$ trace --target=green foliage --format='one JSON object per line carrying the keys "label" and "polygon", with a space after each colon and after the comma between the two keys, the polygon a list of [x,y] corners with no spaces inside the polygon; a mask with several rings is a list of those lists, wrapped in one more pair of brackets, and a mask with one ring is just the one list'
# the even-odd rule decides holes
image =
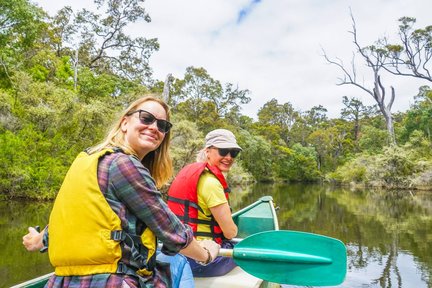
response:
{"label": "green foliage", "polygon": [[[281,104],[280,105],[276,99],[272,99],[265,104],[258,112],[259,124],[257,128],[261,135],[265,136],[268,139],[277,143],[276,139],[282,139],[287,146],[290,141],[290,131],[296,120],[299,116],[299,113],[295,111],[290,103]],[[273,136],[272,133],[267,134],[266,132],[270,131],[273,130]]]}
{"label": "green foliage", "polygon": [[359,141],[359,146],[362,151],[365,151],[371,153],[376,153],[380,152],[387,143],[388,135],[387,131],[373,127],[374,126],[363,126],[361,133],[361,135]]}
{"label": "green foliage", "polygon": [[[225,84],[225,88],[218,80],[213,79],[204,68],[187,67],[184,79],[175,79],[173,87],[170,92],[169,104],[175,107],[174,111],[178,112],[187,109],[186,115],[193,121],[200,121],[200,117],[206,115],[210,112],[209,117],[224,117],[232,111],[238,111],[241,104],[246,104],[250,102],[249,94],[249,90],[241,90],[230,83]],[[178,107],[177,109],[177,104],[184,104]]]}
{"label": "green foliage", "polygon": [[[85,10],[75,12],[66,6],[53,19],[48,19],[45,12],[26,0],[8,1],[0,0],[0,147],[3,153],[0,157],[0,193],[6,197],[53,198],[68,167],[78,152],[100,141],[116,116],[128,103],[150,91],[160,93],[164,90],[164,82],[152,78],[149,57],[160,47],[156,39],[134,38],[125,33],[126,26],[139,20],[150,22],[150,17],[141,5],[144,0],[94,1],[100,9],[95,13]],[[186,69],[183,79],[171,78],[168,102],[173,111],[172,152],[175,171],[194,161],[197,153],[203,146],[205,133],[217,128],[225,128],[234,132],[243,150],[227,177],[233,184],[256,181],[318,181],[328,172],[327,178],[336,182],[347,183],[351,182],[385,186],[422,186],[432,182],[431,161],[432,95],[428,86],[421,87],[414,104],[407,112],[393,115],[400,147],[386,147],[388,139],[384,119],[375,109],[365,106],[355,98],[343,97],[342,119],[328,119],[326,107],[318,105],[305,112],[296,111],[290,103],[281,104],[273,98],[259,109],[257,120],[241,114],[241,105],[250,103],[249,91],[213,78],[205,69],[192,67]],[[406,17],[401,20],[400,32],[413,37],[407,41],[426,44],[432,28],[412,30],[415,19]],[[397,44],[366,47],[389,60],[406,52]]]}
{"label": "green foliage", "polygon": [[172,122],[175,123],[172,130],[171,147],[171,154],[173,159],[175,174],[182,168],[186,165],[195,162],[197,154],[204,146],[204,136],[198,129],[197,125],[193,122],[175,116],[172,118]]}
{"label": "green foliage", "polygon": [[313,147],[303,147],[301,144],[297,143],[293,145],[292,149],[287,150],[282,147],[280,149],[283,153],[277,158],[280,160],[274,163],[279,178],[291,181],[306,182],[311,182],[319,180],[321,174],[318,169],[317,160],[317,155]]}
{"label": "green foliage", "polygon": [[41,133],[31,125],[27,125],[16,134],[7,131],[4,133],[0,134],[0,146],[3,152],[0,157],[1,166],[0,171],[0,192],[7,197],[46,198],[52,198],[59,187],[70,163],[65,164],[66,161],[60,161],[63,157],[51,152],[56,150],[56,143],[50,138]]}
{"label": "green foliage", "polygon": [[5,48],[17,48],[30,47],[39,36],[42,30],[44,24],[43,19],[45,17],[45,13],[39,8],[27,0],[15,0],[17,1],[0,0],[0,47]]}
{"label": "green foliage", "polygon": [[[149,64],[149,59],[153,52],[159,50],[159,44],[156,38],[150,39],[142,37],[132,37],[125,32],[128,25],[140,21],[151,22],[150,16],[142,6],[143,0],[129,0],[113,1],[99,0],[94,1],[98,9],[96,13],[86,9],[77,12],[76,16],[73,20],[72,29],[67,24],[70,13],[66,12],[60,15],[57,28],[65,32],[63,36],[63,41],[70,46],[73,51],[78,48],[80,64],[99,73],[115,74],[122,78],[144,84],[149,82],[152,73]],[[78,39],[79,43],[75,43],[70,39]]]}
{"label": "green foliage", "polygon": [[254,136],[249,132],[244,130],[240,130],[236,135],[239,145],[244,149],[240,155],[240,158],[245,167],[247,171],[251,173],[256,180],[261,181],[270,181],[274,179],[275,175],[272,169],[272,149],[271,145],[260,136]]}
{"label": "green foliage", "polygon": [[395,146],[389,146],[384,149],[383,153],[377,160],[381,169],[380,174],[382,180],[389,186],[401,187],[405,186],[409,186],[407,176],[411,176],[415,171],[415,164],[410,154],[410,150],[406,150],[402,148]]}
{"label": "green foliage", "polygon": [[420,87],[418,95],[415,97],[415,101],[410,110],[408,111],[406,116],[404,120],[404,125],[405,129],[402,136],[405,141],[413,131],[417,130],[421,130],[426,136],[429,141],[432,140],[432,133],[431,129],[432,125],[432,90],[427,86]]}
{"label": "green foliage", "polygon": [[413,143],[418,145],[419,141],[424,144],[428,143],[420,139],[423,137],[413,137],[412,142],[402,147],[398,147],[394,145],[385,147],[381,153],[376,155],[372,155],[365,153],[357,156],[339,167],[333,172],[327,175],[327,179],[341,183],[358,183],[366,185],[390,188],[408,188],[414,186],[419,187],[430,184],[431,178],[427,175],[430,175],[430,158],[419,158],[419,151],[426,147],[419,147],[418,151],[412,147]]}

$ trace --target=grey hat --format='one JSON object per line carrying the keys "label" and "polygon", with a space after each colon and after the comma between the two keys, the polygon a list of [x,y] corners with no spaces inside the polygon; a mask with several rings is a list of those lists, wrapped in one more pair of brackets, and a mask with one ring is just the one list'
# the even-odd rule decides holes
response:
{"label": "grey hat", "polygon": [[218,148],[234,148],[242,150],[242,148],[237,144],[236,139],[234,135],[231,131],[224,129],[217,129],[208,133],[205,138],[206,142],[205,147],[207,148],[212,146]]}

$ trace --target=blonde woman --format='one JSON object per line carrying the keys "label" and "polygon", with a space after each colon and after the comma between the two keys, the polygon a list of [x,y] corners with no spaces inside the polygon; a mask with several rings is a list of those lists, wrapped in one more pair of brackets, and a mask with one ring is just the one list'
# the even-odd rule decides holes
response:
{"label": "blonde woman", "polygon": [[158,98],[149,95],[132,103],[119,118],[103,142],[79,154],[69,169],[56,199],[50,216],[49,227],[40,233],[29,227],[29,234],[23,237],[23,243],[29,251],[35,251],[48,246],[49,258],[56,271],[49,281],[47,287],[178,287],[193,287],[193,279],[184,284],[180,284],[186,261],[180,258],[172,262],[171,273],[167,264],[163,265],[156,260],[157,238],[163,243],[162,252],[169,255],[175,255],[179,252],[202,263],[210,263],[217,255],[220,246],[213,241],[199,242],[194,240],[192,231],[180,222],[163,201],[160,193],[157,188],[164,184],[171,176],[172,166],[169,154],[170,123],[168,106]]}

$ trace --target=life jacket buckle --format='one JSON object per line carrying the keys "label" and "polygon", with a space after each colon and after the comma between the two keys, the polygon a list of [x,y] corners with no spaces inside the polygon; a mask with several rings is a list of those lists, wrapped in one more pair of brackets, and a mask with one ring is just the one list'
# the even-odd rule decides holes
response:
{"label": "life jacket buckle", "polygon": [[124,241],[126,238],[126,233],[122,230],[115,230],[111,231],[111,239],[115,241]]}

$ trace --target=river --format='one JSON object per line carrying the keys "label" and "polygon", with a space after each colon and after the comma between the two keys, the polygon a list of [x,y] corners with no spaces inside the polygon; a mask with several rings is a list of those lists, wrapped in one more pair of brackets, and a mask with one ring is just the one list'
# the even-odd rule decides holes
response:
{"label": "river", "polygon": [[[311,232],[337,238],[346,243],[348,256],[348,272],[344,283],[336,287],[356,288],[377,287],[387,288],[391,287],[406,288],[432,288],[432,192],[406,191],[353,190],[317,185],[280,185],[259,184],[243,188],[236,187],[231,194],[231,203],[234,211],[253,202],[264,195],[271,195],[278,207],[278,216],[281,229]],[[21,243],[21,239],[29,225],[44,225],[48,218],[52,203],[13,201],[1,201],[0,209],[0,287],[7,287],[52,271],[46,254],[26,252]]]}

